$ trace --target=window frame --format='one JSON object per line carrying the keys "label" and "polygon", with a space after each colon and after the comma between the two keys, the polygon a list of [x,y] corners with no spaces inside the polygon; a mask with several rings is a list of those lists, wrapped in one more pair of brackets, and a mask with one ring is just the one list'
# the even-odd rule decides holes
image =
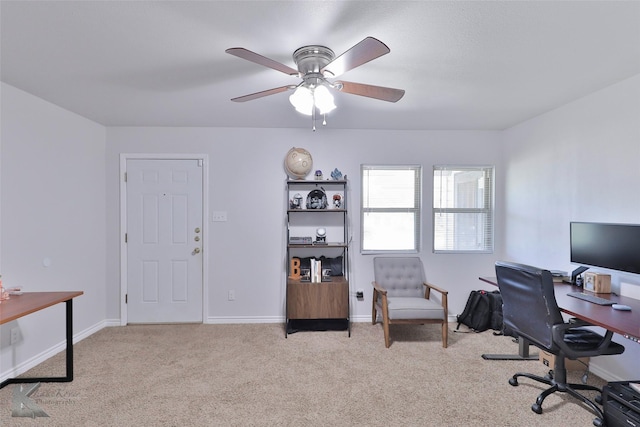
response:
{"label": "window frame", "polygon": [[[492,254],[495,250],[495,165],[434,165],[432,177],[433,190],[432,205],[432,247],[433,253],[440,254],[452,254],[456,253],[465,254]],[[436,208],[436,174],[445,170],[479,172],[483,172],[490,171],[490,184],[485,186],[484,195],[484,206],[480,208]],[[489,219],[485,222],[490,226],[490,231],[484,233],[483,247],[480,249],[436,249],[436,216],[439,214],[447,214],[449,213],[464,213],[487,214]]]}
{"label": "window frame", "polygon": [[[422,165],[416,164],[361,164],[360,173],[361,183],[360,187],[361,193],[360,224],[360,253],[364,255],[389,254],[415,254],[420,252],[422,245],[422,211],[423,197],[422,193],[423,169]],[[415,207],[411,208],[395,208],[391,207],[377,208],[365,207],[365,170],[389,170],[414,171],[414,195]],[[368,213],[403,213],[410,212],[414,213],[414,220],[413,224],[414,228],[414,249],[365,249],[365,215]]]}

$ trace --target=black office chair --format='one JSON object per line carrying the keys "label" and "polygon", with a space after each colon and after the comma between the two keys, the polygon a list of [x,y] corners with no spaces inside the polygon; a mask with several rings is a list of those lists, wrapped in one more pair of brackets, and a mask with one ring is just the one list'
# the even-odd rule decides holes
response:
{"label": "black office chair", "polygon": [[[515,263],[497,262],[495,266],[498,284],[503,300],[503,314],[505,327],[516,336],[526,338],[532,344],[556,356],[552,373],[545,377],[524,373],[516,373],[508,382],[513,386],[518,386],[518,377],[526,377],[551,386],[540,394],[531,408],[535,413],[542,414],[542,403],[547,396],[555,392],[566,392],[588,405],[598,416],[593,423],[597,426],[602,424],[603,414],[597,405],[575,390],[593,390],[602,393],[601,389],[590,385],[567,383],[567,373],[565,365],[565,357],[573,360],[583,357],[620,354],[625,350],[623,346],[611,341],[613,333],[609,331],[603,336],[585,327],[590,325],[576,319],[565,322],[555,299],[553,278],[550,271]],[[597,399],[600,404],[600,394]]]}

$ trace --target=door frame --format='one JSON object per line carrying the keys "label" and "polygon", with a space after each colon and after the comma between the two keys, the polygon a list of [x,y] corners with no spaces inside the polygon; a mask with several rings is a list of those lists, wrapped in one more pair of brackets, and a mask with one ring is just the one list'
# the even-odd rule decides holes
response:
{"label": "door frame", "polygon": [[208,300],[209,292],[208,285],[209,268],[208,207],[209,181],[208,154],[185,154],[157,153],[120,153],[120,169],[119,173],[120,189],[120,326],[126,326],[128,321],[128,315],[126,297],[128,290],[128,266],[127,259],[128,255],[125,237],[127,230],[127,194],[125,177],[127,160],[199,160],[202,164],[202,234],[203,238],[202,245],[202,317],[204,324],[208,316]]}

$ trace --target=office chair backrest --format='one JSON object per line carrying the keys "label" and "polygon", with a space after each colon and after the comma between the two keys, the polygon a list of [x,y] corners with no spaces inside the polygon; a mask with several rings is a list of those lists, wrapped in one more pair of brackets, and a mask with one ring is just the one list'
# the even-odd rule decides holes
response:
{"label": "office chair backrest", "polygon": [[423,284],[426,280],[423,266],[419,257],[376,257],[374,260],[374,275],[375,281],[387,290],[388,297],[424,297],[425,291]]}
{"label": "office chair backrest", "polygon": [[504,262],[496,262],[495,266],[498,284],[503,300],[503,314],[505,326],[513,332],[543,346],[549,350],[555,347],[552,338],[552,325],[565,323],[555,298],[553,279],[549,271],[526,265]]}

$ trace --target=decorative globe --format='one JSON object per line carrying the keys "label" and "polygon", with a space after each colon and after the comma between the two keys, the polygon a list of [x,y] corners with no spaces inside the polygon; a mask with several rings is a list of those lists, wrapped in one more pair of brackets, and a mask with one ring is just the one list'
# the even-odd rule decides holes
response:
{"label": "decorative globe", "polygon": [[313,166],[312,156],[306,149],[293,147],[288,152],[285,158],[284,165],[287,175],[293,179],[297,179],[300,180],[305,178],[310,172]]}

